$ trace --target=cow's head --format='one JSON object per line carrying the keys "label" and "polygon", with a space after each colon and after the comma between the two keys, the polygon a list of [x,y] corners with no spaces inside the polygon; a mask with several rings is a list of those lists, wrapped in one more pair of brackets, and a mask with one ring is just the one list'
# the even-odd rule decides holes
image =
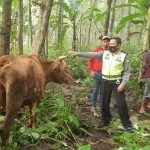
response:
{"label": "cow's head", "polygon": [[54,60],[54,64],[52,72],[54,77],[53,76],[53,81],[56,83],[64,84],[62,83],[72,84],[73,82],[73,78],[69,72],[67,66],[67,64],[62,60],[68,56],[60,56],[58,57]]}

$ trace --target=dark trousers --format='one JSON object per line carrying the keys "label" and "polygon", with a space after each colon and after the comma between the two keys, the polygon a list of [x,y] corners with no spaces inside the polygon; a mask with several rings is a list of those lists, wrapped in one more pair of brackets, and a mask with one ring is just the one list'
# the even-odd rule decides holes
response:
{"label": "dark trousers", "polygon": [[102,112],[102,121],[106,123],[109,123],[111,120],[110,108],[109,108],[111,97],[112,92],[113,92],[115,100],[116,100],[117,104],[118,113],[120,117],[122,123],[125,128],[127,127],[131,127],[131,123],[129,119],[128,110],[125,98],[125,91],[120,92],[119,93],[117,89],[120,83],[116,83],[116,81],[111,81],[103,79],[102,78],[103,91],[103,95]]}

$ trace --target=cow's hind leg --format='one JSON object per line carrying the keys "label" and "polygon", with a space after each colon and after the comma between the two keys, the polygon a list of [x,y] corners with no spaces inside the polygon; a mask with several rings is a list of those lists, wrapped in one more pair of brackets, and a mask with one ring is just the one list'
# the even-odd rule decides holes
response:
{"label": "cow's hind leg", "polygon": [[16,117],[17,111],[18,113],[20,106],[21,108],[21,104],[19,105],[20,104],[15,104],[15,106],[13,102],[13,104],[9,102],[7,103],[6,104],[6,114],[3,122],[1,126],[0,127],[0,133],[2,141],[2,145],[5,146],[9,144],[9,136],[11,128],[12,125]]}

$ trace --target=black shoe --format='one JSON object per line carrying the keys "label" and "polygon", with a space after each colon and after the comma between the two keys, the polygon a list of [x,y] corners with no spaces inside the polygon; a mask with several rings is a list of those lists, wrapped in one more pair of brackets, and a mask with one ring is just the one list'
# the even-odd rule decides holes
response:
{"label": "black shoe", "polygon": [[126,131],[130,133],[133,133],[132,127],[126,127]]}
{"label": "black shoe", "polygon": [[101,128],[106,126],[110,124],[109,123],[101,122],[98,126],[98,128]]}

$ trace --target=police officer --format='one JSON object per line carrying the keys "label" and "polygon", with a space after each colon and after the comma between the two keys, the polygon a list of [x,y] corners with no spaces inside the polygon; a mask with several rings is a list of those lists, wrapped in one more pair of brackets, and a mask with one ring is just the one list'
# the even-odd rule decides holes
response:
{"label": "police officer", "polygon": [[75,56],[77,56],[89,58],[97,58],[102,59],[102,66],[103,64],[102,71],[103,93],[102,115],[102,119],[101,122],[98,127],[101,128],[108,125],[110,123],[111,119],[111,115],[109,107],[112,93],[113,92],[117,103],[117,107],[120,118],[122,123],[124,127],[128,132],[132,132],[131,121],[130,123],[129,117],[128,110],[125,98],[125,86],[128,80],[129,80],[130,72],[130,65],[128,56],[125,52],[120,50],[121,46],[121,39],[118,37],[114,37],[110,39],[109,48],[110,46],[109,50],[106,50],[102,52],[80,52],[70,51],[69,53]]}

